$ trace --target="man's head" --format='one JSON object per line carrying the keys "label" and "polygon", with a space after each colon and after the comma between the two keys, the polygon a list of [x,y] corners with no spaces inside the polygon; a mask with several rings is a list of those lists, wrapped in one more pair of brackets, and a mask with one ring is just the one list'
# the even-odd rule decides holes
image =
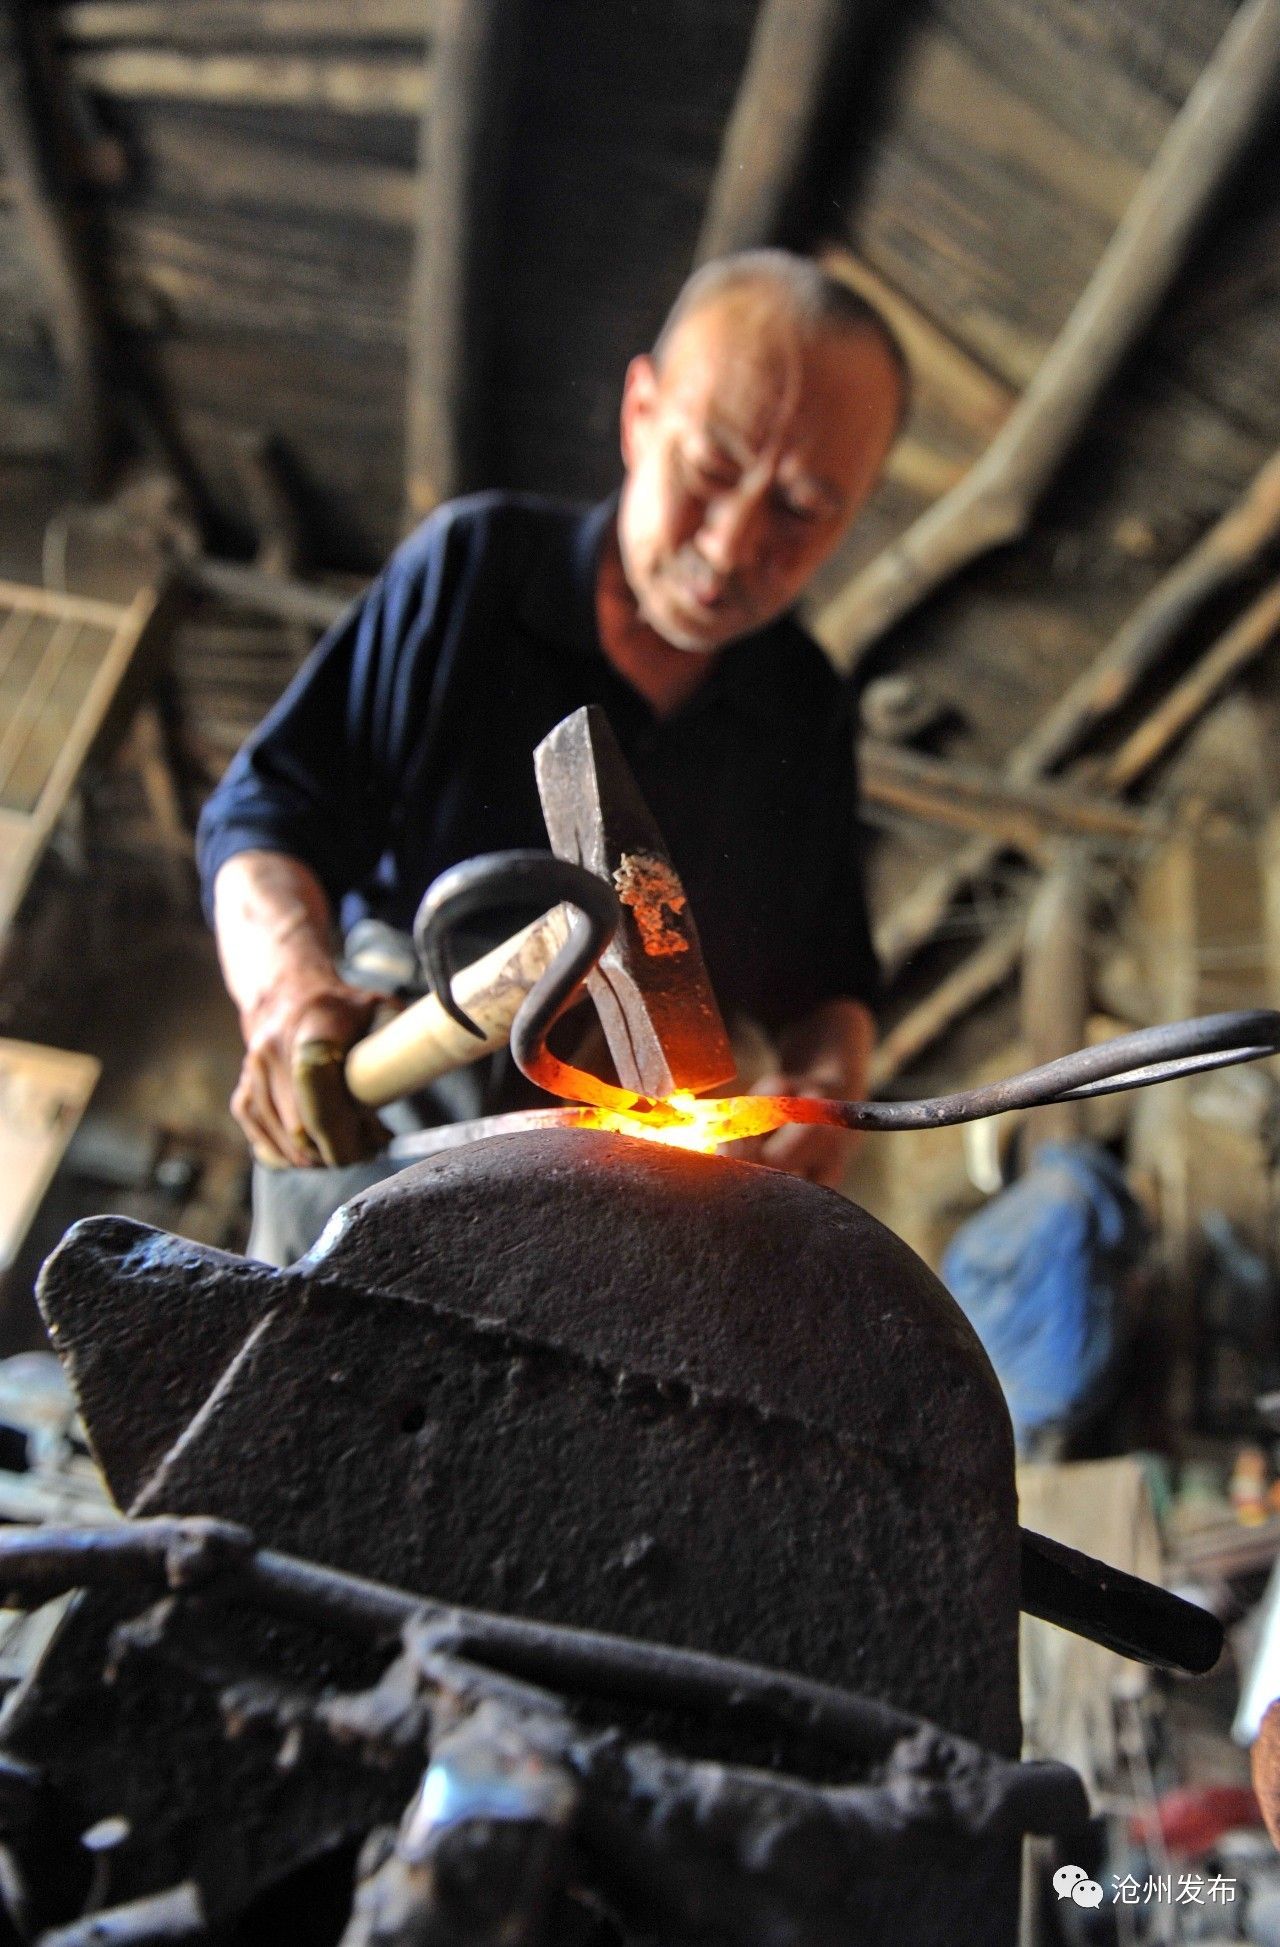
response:
{"label": "man's head", "polygon": [[904,413],[907,374],[896,342],[878,314],[810,261],[777,251],[758,251],[708,264],[685,285],[651,353],[633,359],[626,376],[620,425],[626,473],[617,530],[624,573],[645,622],[669,644],[693,652],[707,653],[767,623],[796,600],[872,491]]}

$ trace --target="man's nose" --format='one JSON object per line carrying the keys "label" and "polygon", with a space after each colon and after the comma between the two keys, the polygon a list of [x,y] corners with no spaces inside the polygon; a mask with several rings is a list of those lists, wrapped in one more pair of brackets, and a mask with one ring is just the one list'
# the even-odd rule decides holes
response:
{"label": "man's nose", "polygon": [[767,489],[741,480],[736,487],[717,494],[705,510],[699,536],[699,550],[707,563],[721,573],[730,573],[753,564],[762,543],[763,514]]}

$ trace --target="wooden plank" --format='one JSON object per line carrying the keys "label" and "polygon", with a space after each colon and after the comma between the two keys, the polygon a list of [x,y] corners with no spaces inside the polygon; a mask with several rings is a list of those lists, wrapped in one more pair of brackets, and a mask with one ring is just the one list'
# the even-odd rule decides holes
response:
{"label": "wooden plank", "polygon": [[0,580],[0,608],[26,613],[52,616],[57,619],[67,618],[113,631],[122,626],[129,611],[121,606],[23,584]]}
{"label": "wooden plank", "polygon": [[143,209],[115,214],[104,227],[105,251],[117,312],[144,329],[198,327],[227,329],[268,340],[290,334],[321,342],[335,338],[355,347],[371,344],[398,346],[404,343],[404,292],[410,268],[405,242],[382,229],[375,236],[350,226],[337,233],[307,221],[255,221],[223,212],[180,214]]}
{"label": "wooden plank", "polygon": [[41,1200],[75,1131],[101,1072],[101,1063],[94,1057],[12,1040],[0,1041],[0,1275],[13,1264]]}
{"label": "wooden plank", "polygon": [[1280,0],[1246,0],[1168,134],[1065,329],[1001,433],[959,487],[933,508],[823,612],[822,631],[839,665],[849,670],[872,643],[967,562],[1023,533],[1039,499],[1121,360],[1150,320],[1183,262],[1206,211],[1270,107],[1280,72]]}
{"label": "wooden plank", "polygon": [[143,98],[220,103],[227,105],[316,110],[352,115],[376,114],[421,117],[431,94],[428,71],[423,65],[342,57],[259,54],[190,53],[169,48],[114,48],[98,51],[72,51],[68,68],[83,87],[112,98]]}
{"label": "wooden plank", "polygon": [[863,297],[888,321],[901,343],[910,369],[911,395],[906,423],[891,451],[873,503],[858,520],[823,581],[832,590],[896,536],[927,506],[951,489],[996,434],[1016,402],[1016,394],[910,300],[846,247],[833,247],[822,253],[823,267]]}
{"label": "wooden plank", "polygon": [[1025,916],[1020,915],[994,933],[889,1030],[876,1049],[872,1059],[870,1081],[873,1094],[879,1092],[932,1045],[958,1019],[1008,980],[1019,965],[1025,934]]}
{"label": "wooden plank", "polygon": [[[159,625],[167,607],[167,598],[156,588],[145,588],[124,611],[114,610],[117,622],[51,762],[33,810],[16,825],[11,810],[5,816],[3,868],[0,872],[0,939],[10,925],[36,865],[56,825],[85,760],[100,735],[118,693],[150,633]],[[62,626],[72,630],[89,626],[75,616],[75,610],[85,605],[71,600]],[[15,746],[26,734],[21,723],[13,731]],[[33,602],[33,611],[40,615],[44,604]],[[45,591],[30,591],[33,597],[43,596]]]}
{"label": "wooden plank", "polygon": [[350,598],[317,587],[235,564],[199,557],[177,565],[179,575],[187,585],[255,612],[305,624],[318,630],[326,629],[350,607]]}
{"label": "wooden plank", "polygon": [[1228,9],[1219,4],[1150,10],[1150,39],[1142,32],[1146,24],[1134,8],[1119,6],[1083,14],[1064,5],[1030,7],[1020,0],[939,0],[934,16],[974,64],[1000,84],[1018,92],[1050,122],[1068,122],[1070,135],[1100,152],[1145,168],[1155,155],[1177,103],[1188,94],[1222,32]]}
{"label": "wooden plank", "polygon": [[[1275,582],[1261,594],[1136,729],[1091,784],[1101,793],[1117,793],[1132,786],[1158,762],[1231,680],[1280,638],[1280,583]],[[1023,913],[956,967],[886,1038],[891,1050],[883,1056],[886,1081],[968,1011],[1001,985],[1016,959],[1025,933],[1026,917]],[[1191,1007],[1167,1009],[1166,1018],[1195,1010]],[[1182,855],[1176,843],[1167,854],[1173,859]],[[1193,847],[1194,837],[1188,837],[1184,847]]]}
{"label": "wooden plank", "polygon": [[[35,767],[27,759],[34,752],[37,759],[44,738],[70,727],[69,723],[59,722],[58,693],[75,664],[76,653],[88,631],[86,625],[69,617],[58,619],[19,692],[7,708],[5,720],[0,727],[0,800],[7,808],[27,812],[34,808],[42,779],[36,774],[33,787],[28,781]],[[102,650],[109,643],[110,637],[99,637],[94,646]]]}
{"label": "wooden plank", "polygon": [[885,318],[899,339],[911,370],[913,391],[939,401],[939,405],[975,442],[986,443],[998,432],[1017,400],[1016,392],[977,359],[933,319],[847,247],[832,247],[821,254],[824,268],[866,300]]}
{"label": "wooden plank", "polygon": [[1030,105],[1019,90],[980,65],[926,13],[906,28],[884,107],[855,158],[845,193],[849,212],[841,228],[859,255],[1017,391],[1025,389],[1068,317],[1142,175],[1117,140],[1095,147],[1073,134],[1065,141],[1059,124]]}
{"label": "wooden plank", "polygon": [[1121,793],[1143,776],[1183,735],[1229,682],[1275,643],[1280,633],[1280,582],[1273,582],[1181,679],[1107,761],[1103,774],[1106,789]]}

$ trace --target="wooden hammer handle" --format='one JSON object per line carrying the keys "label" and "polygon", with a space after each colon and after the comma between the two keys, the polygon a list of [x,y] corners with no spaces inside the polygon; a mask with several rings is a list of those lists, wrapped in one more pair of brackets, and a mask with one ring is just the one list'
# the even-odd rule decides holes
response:
{"label": "wooden hammer handle", "polygon": [[452,983],[455,999],[485,1033],[483,1041],[466,1032],[446,1012],[434,994],[421,999],[353,1047],[345,1060],[345,1081],[353,1097],[375,1109],[413,1092],[440,1076],[504,1047],[520,1004],[567,939],[574,914],[562,903],[456,974]]}

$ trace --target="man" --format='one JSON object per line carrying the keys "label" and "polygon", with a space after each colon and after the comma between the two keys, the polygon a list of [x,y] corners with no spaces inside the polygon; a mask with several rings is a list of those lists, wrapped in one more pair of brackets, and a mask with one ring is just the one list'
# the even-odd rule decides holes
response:
{"label": "man", "polygon": [[[239,1009],[247,1055],[232,1106],[256,1153],[256,1248],[279,1261],[317,1232],[328,1210],[388,1168],[367,1158],[384,1132],[348,1099],[321,1120],[298,1105],[294,1051],[316,1038],[345,1049],[369,1027],[375,999],[344,981],[334,961],[334,921],[370,913],[406,929],[426,884],[449,863],[485,850],[545,843],[530,753],[556,720],[586,702],[602,704],[659,822],[692,901],[709,970],[726,1015],[753,1016],[775,1039],[779,1066],[757,1089],[847,1097],[863,1092],[876,981],[856,851],[852,714],[839,682],[789,611],[872,491],[903,414],[906,374],[895,342],[877,315],[805,259],[758,251],[705,267],[682,291],[653,351],[628,366],[620,418],[625,479],[618,500],[586,513],[529,497],[484,495],[440,508],[401,548],[366,596],[331,632],[227,773],[200,825],[201,867],[228,988]],[[514,1106],[534,1096],[506,1058],[447,1079],[425,1113],[437,1122]],[[833,1130],[795,1126],[739,1151],[822,1183],[838,1181],[846,1138]]]}

